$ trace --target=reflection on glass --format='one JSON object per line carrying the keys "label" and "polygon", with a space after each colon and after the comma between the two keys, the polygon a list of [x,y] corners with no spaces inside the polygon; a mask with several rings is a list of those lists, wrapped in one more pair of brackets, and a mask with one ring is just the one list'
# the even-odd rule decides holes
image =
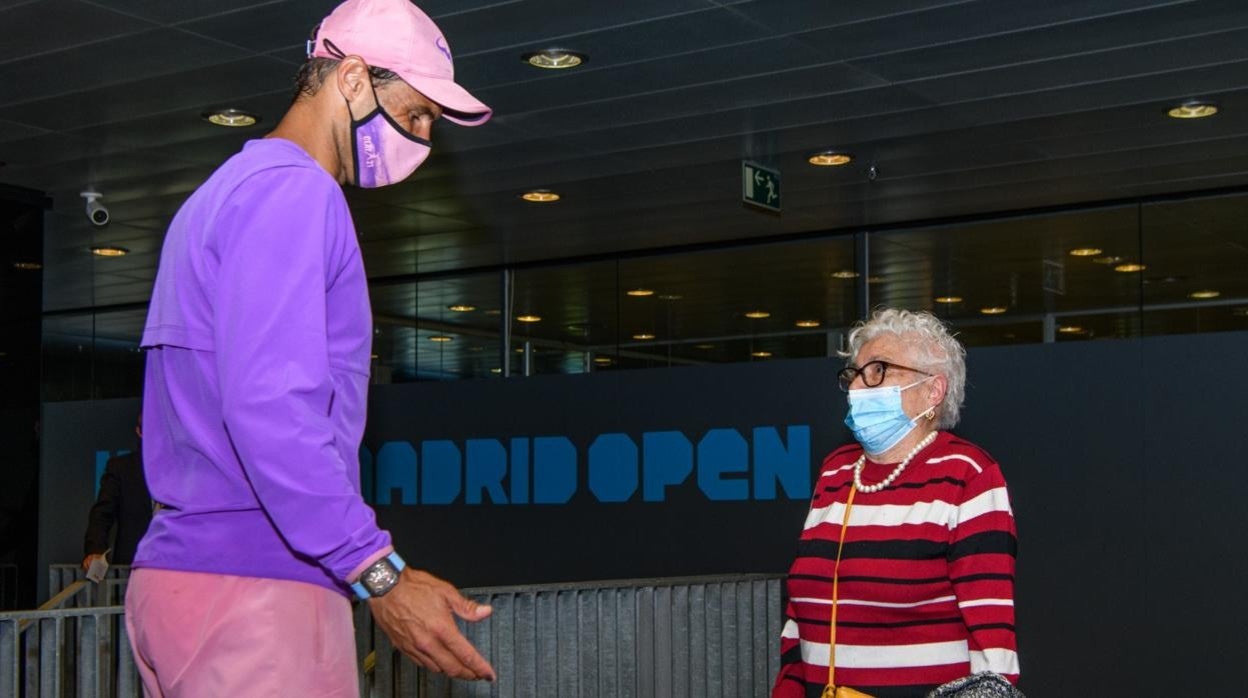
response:
{"label": "reflection on glass", "polygon": [[1151,204],[1142,207],[1142,235],[1144,254],[1141,259],[1149,268],[1134,276],[1142,288],[1144,313],[1141,334],[1152,335],[1248,330],[1248,234],[1248,195],[1235,195]]}
{"label": "reflection on glass", "polygon": [[[930,310],[951,324],[967,346],[1070,340],[1075,338],[1139,336],[1138,323],[1083,323],[1084,314],[1118,313],[1139,305],[1140,295],[1139,277],[1114,272],[1114,265],[1140,258],[1138,206],[1116,207],[875,234],[871,235],[870,273],[883,279],[870,287],[871,304]],[[1058,329],[1085,326],[1085,333]]]}
{"label": "reflection on glass", "polygon": [[146,315],[145,308],[125,311],[46,316],[43,321],[42,374],[42,400],[46,402],[137,397],[141,394],[144,365],[144,359],[139,347]]}

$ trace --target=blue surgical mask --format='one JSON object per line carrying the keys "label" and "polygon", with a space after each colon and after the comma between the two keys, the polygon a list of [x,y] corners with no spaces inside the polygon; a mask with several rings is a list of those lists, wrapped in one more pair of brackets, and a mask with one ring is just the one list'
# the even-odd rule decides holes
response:
{"label": "blue surgical mask", "polygon": [[890,386],[852,390],[848,392],[849,411],[844,421],[846,425],[853,433],[855,438],[869,455],[883,454],[898,444],[916,427],[919,419],[935,410],[935,405],[911,419],[905,412],[902,403],[901,392],[932,379],[934,375],[905,386]]}

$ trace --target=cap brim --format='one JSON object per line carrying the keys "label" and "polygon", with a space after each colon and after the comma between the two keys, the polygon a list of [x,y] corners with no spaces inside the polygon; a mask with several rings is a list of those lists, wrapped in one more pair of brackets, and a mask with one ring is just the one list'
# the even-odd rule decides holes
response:
{"label": "cap brim", "polygon": [[493,110],[474,97],[466,90],[451,80],[431,77],[424,75],[404,75],[400,72],[400,76],[411,86],[426,97],[443,108],[442,117],[463,126],[477,126],[483,124],[491,118]]}

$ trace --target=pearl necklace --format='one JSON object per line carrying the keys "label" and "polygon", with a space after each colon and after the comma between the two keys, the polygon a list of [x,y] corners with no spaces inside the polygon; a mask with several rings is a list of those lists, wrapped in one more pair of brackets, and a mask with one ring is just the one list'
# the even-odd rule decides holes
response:
{"label": "pearl necklace", "polygon": [[873,493],[885,489],[902,473],[912,459],[935,439],[938,432],[933,431],[921,440],[885,479],[874,485],[866,486],[862,483],[861,476],[867,457],[865,451],[854,464],[854,483],[858,490],[865,493]]}

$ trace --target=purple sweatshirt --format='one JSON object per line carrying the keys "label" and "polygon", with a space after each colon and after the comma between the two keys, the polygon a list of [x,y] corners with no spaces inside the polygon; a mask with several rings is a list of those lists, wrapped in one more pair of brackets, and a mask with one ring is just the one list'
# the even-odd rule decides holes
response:
{"label": "purple sweatshirt", "polygon": [[344,581],[365,562],[389,548],[390,539],[360,495],[358,451],[365,423],[372,334],[372,321],[365,274],[351,217],[341,187],[303,149],[284,139],[253,140],[212,175],[178,210],[165,240],[142,345],[147,351],[143,442],[146,476],[153,499],[162,504],[136,554],[135,566],[305,581],[347,593]]}

